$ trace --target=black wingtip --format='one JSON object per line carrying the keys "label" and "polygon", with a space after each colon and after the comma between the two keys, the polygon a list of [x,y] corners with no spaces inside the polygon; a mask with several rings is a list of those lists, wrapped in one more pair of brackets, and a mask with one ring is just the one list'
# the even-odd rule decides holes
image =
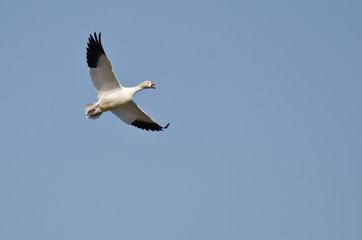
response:
{"label": "black wingtip", "polygon": [[130,124],[136,127],[147,131],[151,130],[152,131],[162,131],[168,127],[170,123],[169,123],[164,127],[162,127],[156,123],[144,122],[139,120],[136,120]]}
{"label": "black wingtip", "polygon": [[90,36],[88,39],[87,57],[87,59],[88,67],[92,68],[96,68],[97,66],[98,61],[99,57],[103,54],[105,55],[104,49],[103,49],[101,41],[101,32],[100,32],[97,37],[97,33],[95,31],[94,33],[94,37],[91,33]]}
{"label": "black wingtip", "polygon": [[97,43],[98,41],[101,45],[101,33],[100,31],[97,38],[97,34],[98,33],[94,32],[94,37]]}

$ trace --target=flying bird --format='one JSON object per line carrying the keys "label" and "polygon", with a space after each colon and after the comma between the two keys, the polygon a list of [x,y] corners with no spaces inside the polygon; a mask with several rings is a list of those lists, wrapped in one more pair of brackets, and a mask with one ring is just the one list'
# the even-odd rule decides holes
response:
{"label": "flying bird", "polygon": [[86,118],[93,119],[99,118],[103,112],[110,111],[127,124],[129,124],[141,129],[155,131],[161,131],[169,126],[169,122],[165,127],[160,126],[152,119],[132,100],[133,96],[139,91],[145,89],[154,89],[155,84],[150,81],[145,81],[134,87],[125,87],[121,85],[113,70],[112,66],[105,53],[101,41],[101,33],[97,36],[94,32],[94,38],[91,34],[88,40],[88,44],[86,56],[91,78],[98,95],[98,102],[87,104],[85,107]]}

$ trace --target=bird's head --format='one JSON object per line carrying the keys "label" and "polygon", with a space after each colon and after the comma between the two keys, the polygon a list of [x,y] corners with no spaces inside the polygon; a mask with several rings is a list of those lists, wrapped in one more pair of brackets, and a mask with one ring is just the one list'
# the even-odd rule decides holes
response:
{"label": "bird's head", "polygon": [[155,87],[153,87],[157,84],[150,82],[152,81],[145,81],[141,83],[142,87],[142,88],[147,89],[147,88],[151,88],[155,89]]}

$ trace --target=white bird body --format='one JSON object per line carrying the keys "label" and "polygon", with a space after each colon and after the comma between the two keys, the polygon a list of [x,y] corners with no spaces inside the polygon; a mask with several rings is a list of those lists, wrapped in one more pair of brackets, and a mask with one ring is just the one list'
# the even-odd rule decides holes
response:
{"label": "white bird body", "polygon": [[103,96],[99,99],[100,103],[99,107],[103,112],[112,110],[118,107],[131,101],[134,95],[134,89],[130,88],[123,88],[109,94]]}
{"label": "white bird body", "polygon": [[155,84],[149,81],[145,81],[135,87],[123,87],[118,80],[101,44],[101,34],[97,37],[96,33],[94,33],[94,37],[90,35],[87,51],[87,61],[92,81],[95,88],[98,94],[98,101],[95,103],[87,104],[85,108],[87,118],[94,119],[99,118],[102,113],[107,111],[111,111],[124,122],[145,130],[160,131],[168,127],[169,123],[164,127],[162,127],[153,120],[140,108],[132,101],[134,94],[143,89],[154,88]]}

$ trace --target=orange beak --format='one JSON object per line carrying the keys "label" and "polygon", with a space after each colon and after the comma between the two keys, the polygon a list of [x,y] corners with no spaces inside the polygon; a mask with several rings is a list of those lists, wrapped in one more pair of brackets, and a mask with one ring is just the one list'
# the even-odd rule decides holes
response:
{"label": "orange beak", "polygon": [[151,88],[156,88],[153,86],[157,85],[155,83],[151,83]]}

